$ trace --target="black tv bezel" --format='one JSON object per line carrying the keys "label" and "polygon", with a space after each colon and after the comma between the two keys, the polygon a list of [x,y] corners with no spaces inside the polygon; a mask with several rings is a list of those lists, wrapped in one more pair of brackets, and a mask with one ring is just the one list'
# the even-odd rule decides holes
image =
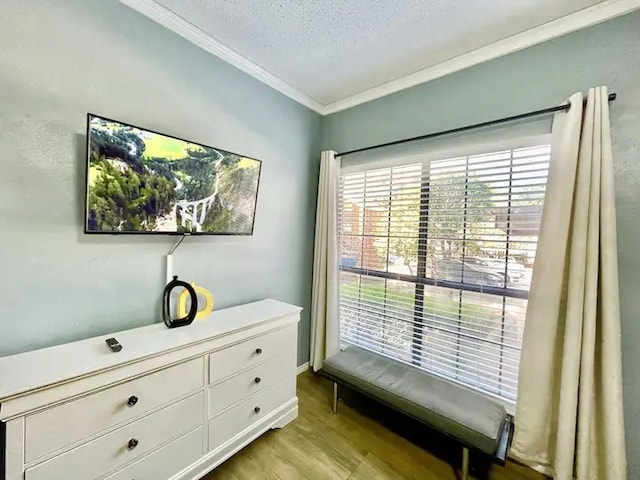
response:
{"label": "black tv bezel", "polygon": [[[191,236],[253,236],[255,227],[255,222],[262,169],[262,160],[251,157],[220,148],[210,146],[165,133],[160,132],[104,116],[88,112],[87,115],[85,163],[85,192],[84,199],[85,203],[84,214],[84,234],[93,235],[138,235]],[[114,231],[88,230],[88,202],[90,155],[90,140],[91,120],[92,116],[98,118],[117,123],[137,129],[160,135],[182,141],[203,147],[221,151],[259,162],[258,182],[257,182],[251,230],[249,233],[227,232],[186,232],[146,231]]]}

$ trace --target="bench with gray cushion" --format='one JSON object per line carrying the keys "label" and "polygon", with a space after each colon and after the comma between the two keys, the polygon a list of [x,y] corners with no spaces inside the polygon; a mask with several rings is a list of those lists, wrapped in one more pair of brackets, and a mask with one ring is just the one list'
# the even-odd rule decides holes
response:
{"label": "bench with gray cushion", "polygon": [[512,433],[513,424],[503,405],[476,392],[410,366],[358,347],[351,346],[324,361],[321,373],[334,382],[334,413],[337,408],[337,384],[343,384],[415,419],[453,438],[463,445],[463,478],[467,477],[469,449],[481,452],[504,464]]}

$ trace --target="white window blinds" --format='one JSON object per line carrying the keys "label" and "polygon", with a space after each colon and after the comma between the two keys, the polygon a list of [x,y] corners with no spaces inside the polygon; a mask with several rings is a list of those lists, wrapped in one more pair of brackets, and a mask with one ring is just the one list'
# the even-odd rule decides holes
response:
{"label": "white window blinds", "polygon": [[339,199],[340,265],[340,342],[356,345],[391,357],[510,402],[516,399],[518,367],[525,315],[549,164],[550,145],[529,147],[348,173],[341,175]]}

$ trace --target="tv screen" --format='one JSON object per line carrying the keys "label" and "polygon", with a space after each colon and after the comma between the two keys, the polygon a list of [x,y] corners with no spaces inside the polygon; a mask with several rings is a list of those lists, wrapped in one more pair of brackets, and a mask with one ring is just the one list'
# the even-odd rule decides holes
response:
{"label": "tv screen", "polygon": [[89,113],[88,117],[87,146],[88,159],[85,233],[126,233],[252,235],[261,166],[261,161],[219,149],[172,137]]}

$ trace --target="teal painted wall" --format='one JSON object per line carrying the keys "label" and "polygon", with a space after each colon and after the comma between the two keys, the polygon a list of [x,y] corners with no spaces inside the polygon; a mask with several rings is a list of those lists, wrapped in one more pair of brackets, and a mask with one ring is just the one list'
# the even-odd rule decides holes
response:
{"label": "teal painted wall", "polygon": [[175,272],[212,290],[218,308],[270,297],[305,307],[300,329],[299,364],[308,360],[309,314],[313,238],[321,117],[117,2],[98,0],[4,0],[0,17],[0,292],[0,356],[157,322],[164,283],[164,258],[176,237],[87,236],[82,233],[84,192],[86,112],[92,112],[261,159],[263,166],[253,237],[188,238],[174,256]]}
{"label": "teal painted wall", "polygon": [[[640,22],[640,13],[635,13],[608,22],[445,77],[330,116],[323,123],[323,148],[341,151],[497,118],[557,104],[574,92],[603,84],[619,94],[619,99],[610,106],[616,176],[617,213],[622,330],[625,419],[630,478],[640,478],[640,385],[640,256],[638,252],[640,244]],[[518,125],[521,133],[541,131],[541,122]]]}

